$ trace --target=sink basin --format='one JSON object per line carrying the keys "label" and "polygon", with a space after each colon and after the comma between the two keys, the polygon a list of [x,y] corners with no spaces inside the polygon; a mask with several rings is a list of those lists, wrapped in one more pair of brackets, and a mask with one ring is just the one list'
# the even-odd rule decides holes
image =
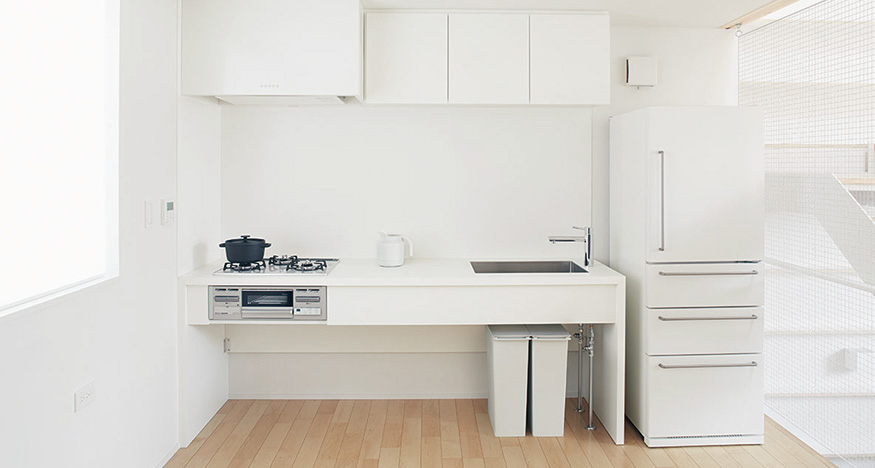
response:
{"label": "sink basin", "polygon": [[588,271],[576,263],[571,261],[472,261],[471,264],[476,274],[511,273],[585,273]]}

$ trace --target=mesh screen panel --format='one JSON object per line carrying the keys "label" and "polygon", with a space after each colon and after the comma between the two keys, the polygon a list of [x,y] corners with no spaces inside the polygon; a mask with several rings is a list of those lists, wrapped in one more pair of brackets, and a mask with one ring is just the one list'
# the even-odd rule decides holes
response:
{"label": "mesh screen panel", "polygon": [[747,32],[739,38],[739,105],[758,105],[765,111],[766,227],[766,404],[769,411],[816,448],[840,465],[875,468],[875,220],[875,36],[875,0],[825,0],[784,18]]}

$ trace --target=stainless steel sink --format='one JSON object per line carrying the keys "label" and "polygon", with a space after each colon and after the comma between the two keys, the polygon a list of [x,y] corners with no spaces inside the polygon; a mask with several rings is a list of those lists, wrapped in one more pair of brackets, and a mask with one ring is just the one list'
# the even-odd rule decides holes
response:
{"label": "stainless steel sink", "polygon": [[585,273],[588,271],[576,263],[571,261],[471,261],[472,268],[476,274],[511,273]]}

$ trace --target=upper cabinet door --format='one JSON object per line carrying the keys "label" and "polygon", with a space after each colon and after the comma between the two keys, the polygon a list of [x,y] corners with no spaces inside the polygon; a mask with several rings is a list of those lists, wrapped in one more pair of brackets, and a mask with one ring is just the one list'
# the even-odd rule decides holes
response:
{"label": "upper cabinet door", "polygon": [[646,168],[646,261],[652,263],[758,261],[763,259],[764,218],[763,123],[761,112],[754,108],[722,107],[701,107],[655,108],[648,110],[646,137],[647,141],[643,164]]}
{"label": "upper cabinet door", "polygon": [[365,101],[371,103],[417,103],[422,104],[447,102],[447,15],[426,13],[366,13],[365,82]]}
{"label": "upper cabinet door", "polygon": [[235,0],[183,0],[182,5],[181,92],[188,95],[318,95],[361,96],[361,10],[358,0],[262,0],[254,2]]}
{"label": "upper cabinet door", "polygon": [[529,100],[528,62],[529,58],[528,14],[450,14],[449,19],[449,102],[465,104],[526,104]]}
{"label": "upper cabinet door", "polygon": [[610,23],[608,14],[533,14],[530,18],[530,96],[532,104],[564,104],[591,105],[610,104]]}

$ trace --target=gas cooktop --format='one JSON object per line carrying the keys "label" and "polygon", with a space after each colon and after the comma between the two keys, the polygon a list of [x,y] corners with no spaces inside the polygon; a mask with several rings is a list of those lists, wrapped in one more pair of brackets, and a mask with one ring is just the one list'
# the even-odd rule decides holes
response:
{"label": "gas cooktop", "polygon": [[247,263],[225,263],[222,269],[216,271],[213,275],[327,275],[338,263],[340,259],[332,258],[300,258],[296,256],[281,255],[269,257],[257,262]]}

